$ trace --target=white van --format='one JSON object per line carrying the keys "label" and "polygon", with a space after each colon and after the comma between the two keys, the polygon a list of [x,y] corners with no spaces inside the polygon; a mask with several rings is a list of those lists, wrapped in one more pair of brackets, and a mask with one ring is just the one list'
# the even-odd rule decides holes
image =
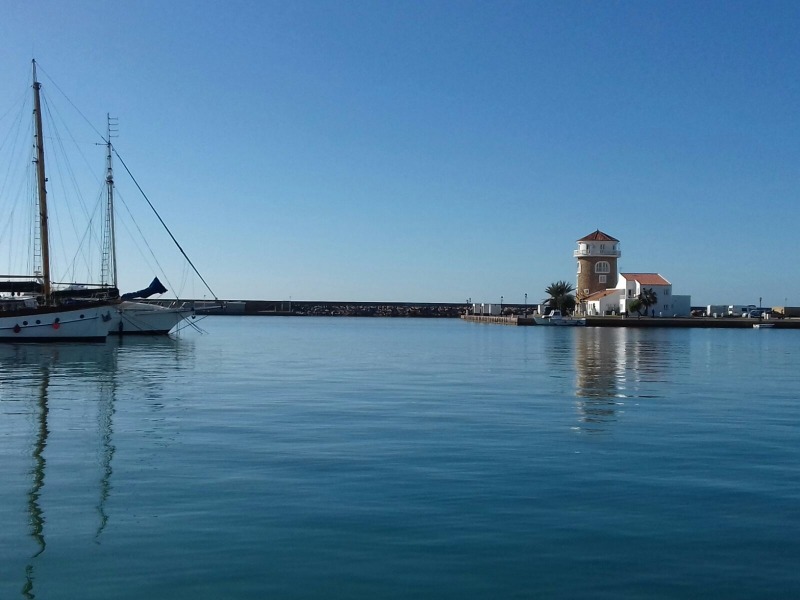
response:
{"label": "white van", "polygon": [[728,308],[728,316],[740,317],[744,317],[748,316],[751,310],[755,310],[757,307],[751,304],[752,305],[730,305]]}

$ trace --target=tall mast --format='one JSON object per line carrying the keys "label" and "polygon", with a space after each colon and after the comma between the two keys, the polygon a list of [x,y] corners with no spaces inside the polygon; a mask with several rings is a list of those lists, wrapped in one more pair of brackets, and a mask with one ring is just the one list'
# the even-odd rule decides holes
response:
{"label": "tall mast", "polygon": [[33,69],[34,111],[35,129],[35,140],[39,211],[39,225],[41,238],[43,295],[46,303],[49,303],[51,295],[50,263],[49,246],[49,236],[46,195],[46,186],[43,133],[40,98],[40,84],[37,80],[35,59],[32,61]]}
{"label": "tall mast", "polygon": [[106,278],[110,276],[111,287],[118,288],[115,236],[114,187],[111,137],[117,133],[117,122],[107,112],[107,133],[106,144],[107,150],[106,163],[107,171],[106,182],[107,194],[106,217],[106,235],[104,240],[103,255],[104,263],[102,267],[102,283],[106,283]]}

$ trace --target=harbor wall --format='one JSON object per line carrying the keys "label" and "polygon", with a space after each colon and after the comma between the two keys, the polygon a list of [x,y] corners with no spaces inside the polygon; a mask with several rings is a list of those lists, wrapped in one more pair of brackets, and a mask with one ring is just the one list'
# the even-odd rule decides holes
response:
{"label": "harbor wall", "polygon": [[[469,312],[470,304],[462,303],[371,302],[335,301],[249,300],[205,300],[182,300],[178,302],[194,305],[198,313],[222,315],[294,316],[346,316],[369,317],[457,318]],[[175,299],[151,299],[143,301],[164,306],[170,306],[176,303]],[[513,311],[518,310],[513,304],[506,307]]]}
{"label": "harbor wall", "polygon": [[[514,304],[503,304],[505,315],[471,315],[472,304],[462,303],[367,302],[325,301],[219,300],[182,300],[176,302],[194,304],[198,313],[220,315],[283,316],[321,316],[439,318],[461,318],[469,322],[522,326],[536,326],[535,322],[530,315],[532,305]],[[752,328],[755,323],[764,322],[780,329],[800,329],[800,307],[779,307],[774,311],[787,317],[782,319],[771,318],[762,320],[749,318],[678,317],[594,316],[586,318],[587,326],[602,327],[665,328]],[[146,302],[167,306],[175,305],[176,300],[151,299]]]}
{"label": "harbor wall", "polygon": [[[778,319],[764,320],[744,318],[708,318],[686,317],[669,318],[649,317],[636,318],[612,317],[586,317],[586,327],[659,328],[683,328],[752,329],[755,324],[759,323],[768,324],[777,329],[800,329],[800,319]],[[464,315],[463,319],[470,322],[519,326],[538,326],[532,318],[512,317],[499,317],[479,315]]]}

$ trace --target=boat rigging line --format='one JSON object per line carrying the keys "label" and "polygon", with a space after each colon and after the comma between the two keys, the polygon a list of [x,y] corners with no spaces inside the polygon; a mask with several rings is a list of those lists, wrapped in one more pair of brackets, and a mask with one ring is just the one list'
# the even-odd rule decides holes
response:
{"label": "boat rigging line", "polygon": [[143,197],[176,246],[197,275],[204,284],[208,290],[213,296],[215,300],[219,300],[217,296],[205,280],[181,246],[159,214],[138,182],[114,146],[112,145],[113,151],[121,163]]}

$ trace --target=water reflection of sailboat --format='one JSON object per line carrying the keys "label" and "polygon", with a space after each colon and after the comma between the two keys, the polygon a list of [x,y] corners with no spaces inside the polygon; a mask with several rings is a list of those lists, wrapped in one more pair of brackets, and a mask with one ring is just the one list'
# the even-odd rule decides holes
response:
{"label": "water reflection of sailboat", "polygon": [[46,473],[47,461],[46,452],[51,431],[49,423],[52,380],[60,378],[94,380],[100,383],[101,403],[100,420],[103,450],[103,474],[101,478],[101,497],[98,509],[100,520],[99,535],[107,521],[104,507],[110,491],[111,460],[113,456],[112,430],[110,417],[113,413],[115,361],[117,355],[104,345],[90,346],[81,344],[76,345],[42,346],[18,345],[0,347],[0,381],[11,400],[15,400],[18,392],[35,389],[35,398],[32,406],[33,422],[33,441],[31,448],[30,486],[27,491],[26,506],[28,517],[28,532],[34,548],[26,561],[24,583],[21,590],[23,598],[34,598],[35,571],[40,557],[47,550],[46,526],[46,511],[42,504],[42,496],[47,482]]}
{"label": "water reflection of sailboat", "polygon": [[[121,474],[115,421],[119,419],[119,406],[135,410],[143,408],[152,414],[166,404],[164,382],[191,368],[195,347],[192,339],[176,339],[166,336],[152,339],[117,337],[96,345],[79,343],[54,345],[0,344],[0,452],[17,442],[23,444],[24,451],[9,451],[10,460],[3,462],[10,476],[4,479],[0,507],[16,517],[6,521],[2,511],[3,533],[25,543],[0,545],[3,570],[21,577],[13,595],[8,589],[10,582],[0,580],[0,598],[20,594],[25,598],[33,598],[51,562],[64,549],[57,546],[65,540],[88,537],[98,544],[107,542],[115,521],[113,502]],[[144,436],[156,437],[164,434],[151,424],[162,419],[149,419]],[[64,521],[60,516],[77,512],[84,516],[73,523]],[[58,535],[65,527],[71,531],[71,536]]]}
{"label": "water reflection of sailboat", "polygon": [[106,509],[106,504],[109,498],[111,489],[112,462],[116,448],[113,443],[113,416],[115,411],[116,389],[116,367],[110,371],[108,382],[101,380],[100,399],[98,414],[98,430],[100,434],[101,441],[100,464],[102,472],[100,484],[100,496],[97,508],[99,516],[99,522],[95,537],[95,541],[99,543],[99,539],[105,528],[109,519]]}
{"label": "water reflection of sailboat", "polygon": [[[31,471],[32,479],[32,484],[28,494],[28,507],[30,526],[30,534],[35,543],[37,549],[31,557],[32,561],[44,552],[46,548],[46,543],[44,533],[44,515],[39,501],[44,482],[46,461],[44,454],[49,433],[48,426],[48,409],[47,396],[49,384],[49,369],[45,366],[42,373],[42,380],[39,390],[37,408],[37,432],[32,454],[33,466]],[[25,583],[22,590],[23,597],[33,598],[34,564],[30,562],[26,567],[25,574]]]}

